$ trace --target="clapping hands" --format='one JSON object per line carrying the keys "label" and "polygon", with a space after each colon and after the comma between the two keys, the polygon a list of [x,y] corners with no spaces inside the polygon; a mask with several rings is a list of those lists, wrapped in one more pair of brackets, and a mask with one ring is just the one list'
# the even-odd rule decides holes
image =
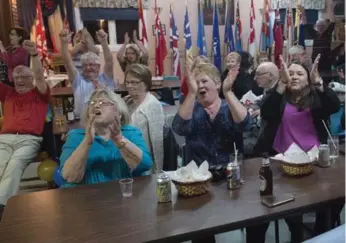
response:
{"label": "clapping hands", "polygon": [[96,35],[100,43],[105,43],[103,42],[107,43],[108,34],[102,29],[100,29],[100,30],[96,32]]}
{"label": "clapping hands", "polygon": [[240,66],[238,63],[236,66],[231,68],[229,71],[227,76],[223,84],[223,92],[226,97],[226,93],[232,91],[233,86],[234,82],[236,79],[238,75]]}

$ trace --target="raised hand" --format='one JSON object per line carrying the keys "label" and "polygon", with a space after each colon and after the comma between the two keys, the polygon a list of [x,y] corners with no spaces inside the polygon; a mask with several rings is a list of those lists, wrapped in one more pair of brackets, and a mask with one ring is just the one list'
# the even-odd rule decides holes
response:
{"label": "raised hand", "polygon": [[87,122],[85,137],[84,139],[88,142],[87,143],[91,145],[93,143],[95,136],[95,131],[94,122],[96,117],[97,116],[93,114],[89,119],[88,124]]}
{"label": "raised hand", "polygon": [[280,72],[281,82],[285,84],[289,83],[290,77],[287,65],[282,56],[282,55],[279,56],[281,64]]}
{"label": "raised hand", "polygon": [[121,124],[119,114],[118,112],[114,111],[112,115],[113,117],[113,121],[109,126],[109,128],[112,140],[115,141],[117,141],[121,136]]}
{"label": "raised hand", "polygon": [[136,43],[138,42],[137,33],[137,32],[135,29],[133,32],[133,42]]}
{"label": "raised hand", "polygon": [[316,84],[320,83],[320,79],[321,79],[318,68],[319,62],[321,56],[322,55],[318,54],[314,61],[310,74],[310,77],[312,84]]}
{"label": "raised hand", "polygon": [[37,53],[36,43],[32,41],[28,40],[24,40],[23,44],[22,45],[25,50],[31,55],[36,55]]}
{"label": "raised hand", "polygon": [[60,33],[59,36],[62,43],[67,44],[68,44],[69,40],[70,41],[73,34],[73,32],[71,32],[67,29],[63,29]]}
{"label": "raised hand", "polygon": [[106,42],[107,44],[107,40],[108,34],[102,29],[100,29],[100,30],[96,32],[96,35],[100,43]]}
{"label": "raised hand", "polygon": [[226,78],[223,84],[223,91],[224,95],[230,91],[231,91],[233,86],[234,82],[236,79],[238,75],[240,66],[238,63],[236,66],[230,69]]}
{"label": "raised hand", "polygon": [[130,40],[128,33],[126,32],[124,36],[124,40],[125,44],[129,44]]}
{"label": "raised hand", "polygon": [[186,69],[187,75],[186,74],[187,79],[188,89],[189,93],[196,95],[197,95],[198,90],[198,86],[194,75],[191,70],[191,66],[187,63],[186,65]]}

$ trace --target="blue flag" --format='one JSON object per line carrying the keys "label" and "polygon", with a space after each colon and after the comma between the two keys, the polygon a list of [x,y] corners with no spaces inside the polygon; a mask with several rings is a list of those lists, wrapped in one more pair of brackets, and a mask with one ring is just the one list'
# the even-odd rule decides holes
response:
{"label": "blue flag", "polygon": [[239,0],[237,3],[236,12],[236,16],[235,33],[235,38],[236,50],[238,51],[242,51],[242,24],[240,16],[239,4]]}
{"label": "blue flag", "polygon": [[225,30],[224,41],[225,45],[227,45],[228,52],[232,52],[235,51],[235,45],[234,41],[233,30],[231,20],[231,15],[232,15],[230,2],[228,1],[227,3],[225,19]]}
{"label": "blue flag", "polygon": [[197,42],[197,46],[200,50],[200,55],[202,55],[207,56],[206,41],[205,35],[204,24],[203,13],[201,4],[199,0],[198,5],[198,25]]}
{"label": "blue flag", "polygon": [[218,17],[218,13],[216,4],[216,0],[214,0],[214,4],[213,23],[213,48],[214,64],[221,72],[221,59],[220,42],[219,28]]}
{"label": "blue flag", "polygon": [[184,35],[186,51],[190,50],[190,49],[192,45],[191,35],[190,26],[188,11],[187,4],[186,6],[186,10],[184,20]]}
{"label": "blue flag", "polygon": [[299,33],[298,44],[304,47],[305,49],[305,35],[304,31],[305,27],[304,29],[304,24],[300,24],[299,27],[300,28]]}

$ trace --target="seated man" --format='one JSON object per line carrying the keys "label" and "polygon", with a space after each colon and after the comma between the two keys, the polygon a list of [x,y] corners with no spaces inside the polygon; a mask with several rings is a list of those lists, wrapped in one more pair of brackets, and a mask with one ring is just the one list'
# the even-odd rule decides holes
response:
{"label": "seated man", "polygon": [[106,86],[108,88],[114,90],[117,82],[112,80],[114,79],[113,70],[113,56],[108,46],[107,39],[107,34],[103,30],[97,31],[97,36],[102,46],[105,63],[103,73],[100,74],[100,60],[98,55],[93,52],[88,52],[81,55],[81,72],[79,72],[74,64],[68,49],[68,43],[72,35],[68,30],[64,30],[60,33],[62,58],[63,58],[69,79],[72,85],[74,96],[75,117],[80,117],[82,112],[86,107],[91,93],[97,88]]}
{"label": "seated man", "polygon": [[23,46],[31,56],[33,69],[32,72],[28,67],[22,66],[18,66],[13,70],[14,88],[5,85],[0,82],[0,101],[4,103],[4,117],[3,124],[0,136],[0,205],[4,206],[9,198],[17,193],[22,175],[29,163],[33,161],[39,151],[40,147],[49,98],[49,89],[43,75],[43,68],[34,43],[30,41],[24,41]]}

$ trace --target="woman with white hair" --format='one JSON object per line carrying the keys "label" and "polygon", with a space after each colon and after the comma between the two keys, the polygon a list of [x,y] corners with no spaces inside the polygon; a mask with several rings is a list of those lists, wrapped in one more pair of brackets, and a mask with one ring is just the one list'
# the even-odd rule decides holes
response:
{"label": "woman with white hair", "polygon": [[67,139],[62,149],[62,153],[60,159],[60,169],[59,173],[63,182],[62,187],[69,187],[84,184],[93,184],[135,176],[140,176],[146,171],[150,170],[152,166],[152,160],[145,141],[139,129],[129,125],[130,117],[127,107],[125,103],[120,96],[111,91],[103,89],[94,91],[91,96],[82,123],[84,128],[71,130],[68,134]]}
{"label": "woman with white hair", "polygon": [[130,45],[130,39],[128,35],[128,33],[125,33],[124,39],[124,43],[123,45],[117,53],[117,58],[120,65],[123,71],[125,72],[128,66],[135,63],[139,63],[147,66],[148,64],[148,51],[144,46],[138,39],[136,30],[134,30],[133,33],[133,37],[132,39],[134,43]]}
{"label": "woman with white hair", "polygon": [[125,97],[125,101],[129,108],[131,116],[131,124],[139,128],[142,132],[152,155],[154,163],[152,172],[163,169],[163,129],[165,121],[165,115],[161,104],[157,98],[149,92],[152,84],[152,75],[148,67],[141,64],[132,64],[127,69],[125,73],[125,84],[126,88],[129,93],[129,96]]}
{"label": "woman with white hair", "polygon": [[61,44],[62,42],[61,52],[62,56],[70,82],[71,82],[74,95],[74,100],[75,114],[78,118],[87,105],[90,95],[96,88],[105,87],[113,90],[117,84],[116,80],[113,81],[114,76],[113,71],[113,56],[109,48],[107,40],[107,33],[100,29],[97,33],[97,37],[102,45],[105,62],[103,73],[100,73],[100,60],[98,55],[93,52],[87,52],[81,55],[81,72],[78,71],[73,61],[70,53],[68,49],[68,43],[72,35],[68,30],[62,30],[60,34]]}

